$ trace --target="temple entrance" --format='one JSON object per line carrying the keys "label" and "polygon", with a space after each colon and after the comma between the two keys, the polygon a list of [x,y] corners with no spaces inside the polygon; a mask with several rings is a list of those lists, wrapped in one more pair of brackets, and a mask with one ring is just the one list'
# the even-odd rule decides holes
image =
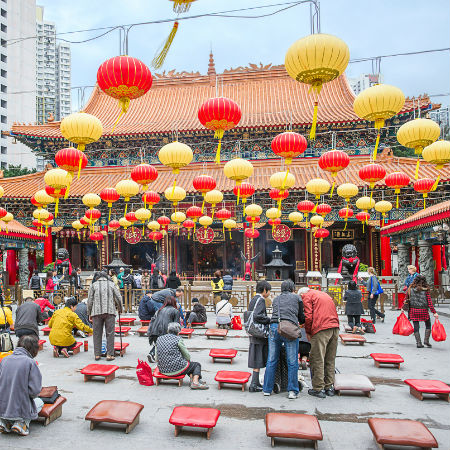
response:
{"label": "temple entrance", "polygon": [[217,270],[222,270],[224,266],[224,260],[223,243],[211,243],[209,244],[197,244],[197,266],[198,274],[203,275],[212,275]]}
{"label": "temple entrance", "polygon": [[354,240],[333,240],[332,242],[333,258],[332,263],[333,267],[338,268],[339,265],[342,257],[342,249],[344,245],[350,244],[354,244]]}
{"label": "temple entrance", "polygon": [[151,269],[151,258],[157,257],[156,246],[153,242],[141,242],[136,245],[129,245],[130,257],[129,264],[135,269],[139,268],[144,269]]}

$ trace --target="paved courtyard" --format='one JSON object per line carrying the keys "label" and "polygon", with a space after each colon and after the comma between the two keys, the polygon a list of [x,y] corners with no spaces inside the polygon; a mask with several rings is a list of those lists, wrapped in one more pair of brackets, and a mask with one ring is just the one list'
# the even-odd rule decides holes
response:
{"label": "paved courtyard", "polygon": [[[388,310],[385,324],[377,323],[377,333],[365,335],[368,342],[363,346],[346,346],[339,344],[336,365],[341,373],[357,373],[369,376],[377,389],[370,399],[356,394],[317,400],[303,391],[297,400],[288,400],[285,393],[266,397],[258,393],[241,392],[239,388],[225,388],[219,391],[213,377],[218,370],[247,370],[248,340],[244,332],[231,330],[226,340],[207,340],[203,330],[195,330],[193,337],[186,342],[193,360],[202,363],[204,378],[211,387],[206,391],[191,391],[187,382],[180,388],[173,384],[149,387],[138,385],[135,369],[138,358],[146,360],[148,339],[133,334],[124,338],[130,345],[125,356],[114,361],[120,367],[115,380],[106,385],[100,381],[84,382],[79,370],[93,362],[92,336],[89,340],[89,353],[82,352],[74,357],[54,359],[48,340],[44,350],[37,357],[45,386],[57,385],[61,394],[67,398],[62,417],[45,428],[37,423],[32,423],[30,436],[1,435],[1,447],[8,449],[42,449],[51,450],[65,448],[89,450],[109,448],[134,449],[153,448],[157,449],[206,448],[229,449],[236,448],[255,449],[270,448],[270,439],[265,436],[264,416],[267,412],[276,411],[315,414],[320,421],[324,437],[318,448],[323,450],[374,449],[378,448],[366,423],[369,417],[404,418],[420,420],[428,426],[438,441],[441,449],[450,450],[450,404],[438,399],[431,399],[421,402],[410,395],[408,386],[401,381],[407,378],[421,378],[438,379],[450,384],[450,340],[440,343],[433,342],[433,349],[416,349],[413,337],[394,336],[391,331],[398,312]],[[144,404],[140,424],[127,436],[122,429],[101,425],[93,431],[89,431],[89,423],[84,420],[85,415],[96,402],[106,399],[128,400]],[[196,405],[219,408],[222,413],[209,442],[203,433],[184,431],[175,439],[173,426],[168,422],[172,409],[178,405]],[[373,352],[391,352],[400,354],[406,359],[400,370],[392,368],[376,368],[368,354]],[[232,366],[227,363],[212,363],[208,355],[210,348],[235,348],[239,352]],[[448,305],[437,308],[447,332],[450,333],[450,309]],[[313,448],[307,444],[303,446],[296,441],[277,441],[277,447]],[[209,314],[208,327],[214,326],[214,316]],[[309,372],[302,371],[306,376],[306,382],[310,384]]]}

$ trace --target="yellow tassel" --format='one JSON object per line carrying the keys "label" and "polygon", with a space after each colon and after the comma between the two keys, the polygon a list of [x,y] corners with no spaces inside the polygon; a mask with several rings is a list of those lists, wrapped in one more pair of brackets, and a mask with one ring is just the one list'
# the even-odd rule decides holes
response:
{"label": "yellow tassel", "polygon": [[237,202],[236,204],[239,205],[240,193],[240,186],[238,186]]}
{"label": "yellow tassel", "polygon": [[285,187],[286,183],[289,173],[290,170],[289,165],[287,168],[285,177],[283,181],[280,194],[284,192]]}
{"label": "yellow tassel", "polygon": [[346,230],[348,221],[346,220],[348,219],[345,219],[345,223],[344,232]]}
{"label": "yellow tassel", "polygon": [[80,157],[79,162],[78,170],[77,179],[80,179],[80,175],[82,163],[83,158]]}
{"label": "yellow tassel", "polygon": [[221,139],[220,137],[218,144],[218,146],[216,152],[215,162],[216,164],[220,164],[221,147]]}
{"label": "yellow tassel", "polygon": [[177,32],[178,28],[178,23],[176,20],[169,35],[161,48],[152,61],[152,66],[157,69],[161,68],[163,65],[166,57],[173,41]]}
{"label": "yellow tassel", "polygon": [[212,209],[212,213],[211,218],[214,219],[214,214],[215,210],[214,212],[214,206]]}
{"label": "yellow tassel", "polygon": [[64,199],[67,199],[69,195],[70,187],[70,182],[67,186],[64,197]]}
{"label": "yellow tassel", "polygon": [[420,159],[419,157],[416,164],[415,175],[415,179],[417,180],[419,175]]}
{"label": "yellow tassel", "polygon": [[363,234],[364,232],[364,222],[362,222],[363,228]]}
{"label": "yellow tassel", "polygon": [[396,209],[400,208],[399,207],[399,196],[397,193],[396,200]]}
{"label": "yellow tassel", "polygon": [[196,223],[194,220],[194,227],[193,231],[195,234],[196,230]]}
{"label": "yellow tassel", "polygon": [[232,237],[231,230],[230,228],[229,233],[230,240],[232,240]]}
{"label": "yellow tassel", "polygon": [[281,197],[278,201],[278,211],[281,212],[281,200],[282,202]]}
{"label": "yellow tassel", "polygon": [[127,212],[127,205],[128,205],[126,201],[125,204],[124,218]]}
{"label": "yellow tassel", "polygon": [[312,211],[312,213],[315,213],[317,209],[318,204],[320,199],[320,197],[319,195],[316,203]]}
{"label": "yellow tassel", "polygon": [[174,194],[177,180],[175,177],[174,181],[172,193],[172,197]]}
{"label": "yellow tassel", "polygon": [[57,196],[55,204],[55,219],[58,215],[58,211],[59,199]]}
{"label": "yellow tassel", "polygon": [[373,154],[373,161],[376,161],[378,148],[379,147],[380,137],[380,130],[378,130],[375,146]]}
{"label": "yellow tassel", "polygon": [[432,188],[432,191],[435,191],[436,190],[440,180],[440,174],[439,174]]}
{"label": "yellow tassel", "polygon": [[6,234],[9,234],[8,227],[7,223],[5,223]]}
{"label": "yellow tassel", "polygon": [[373,188],[370,193],[370,200],[372,200],[373,194]]}
{"label": "yellow tassel", "polygon": [[335,186],[336,181],[334,179],[333,182],[330,194],[330,198],[332,198]]}
{"label": "yellow tassel", "polygon": [[424,195],[423,200],[423,209],[426,209],[426,198]]}
{"label": "yellow tassel", "polygon": [[110,206],[109,211],[108,222],[110,222],[111,218],[111,208]]}
{"label": "yellow tassel", "polygon": [[309,137],[310,137],[311,140],[315,140],[316,134],[317,119],[318,113],[318,101],[314,102],[314,106],[313,119]]}
{"label": "yellow tassel", "polygon": [[203,199],[201,210],[201,211],[203,215],[204,211],[205,199]]}

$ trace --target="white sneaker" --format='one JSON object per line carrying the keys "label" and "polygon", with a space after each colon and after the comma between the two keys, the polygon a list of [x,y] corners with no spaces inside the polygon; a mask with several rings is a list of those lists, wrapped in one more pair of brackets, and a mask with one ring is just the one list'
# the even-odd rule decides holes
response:
{"label": "white sneaker", "polygon": [[289,399],[296,399],[298,398],[298,394],[294,391],[289,391],[288,398]]}
{"label": "white sneaker", "polygon": [[78,329],[77,334],[78,336],[82,338],[86,338],[86,335],[83,331],[79,330]]}
{"label": "white sneaker", "polygon": [[263,392],[263,395],[265,396],[269,396],[272,394],[269,392]]}
{"label": "white sneaker", "polygon": [[11,431],[23,436],[27,436],[29,434],[29,430],[26,424],[24,423],[19,422],[15,422],[11,428]]}

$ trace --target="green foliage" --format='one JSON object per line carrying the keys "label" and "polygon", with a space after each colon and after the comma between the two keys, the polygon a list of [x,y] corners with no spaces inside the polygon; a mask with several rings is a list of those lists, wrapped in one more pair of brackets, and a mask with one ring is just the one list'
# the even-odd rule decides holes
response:
{"label": "green foliage", "polygon": [[8,168],[3,170],[3,176],[4,178],[13,177],[31,174],[36,173],[36,169],[29,169],[20,165],[10,165]]}
{"label": "green foliage", "polygon": [[394,156],[399,157],[417,157],[415,154],[415,150],[413,149],[402,147],[397,147],[399,148],[394,148],[393,151]]}
{"label": "green foliage", "polygon": [[55,263],[56,262],[52,262],[51,264],[46,265],[43,269],[43,273],[47,273],[49,271],[54,271]]}
{"label": "green foliage", "polygon": [[360,263],[359,267],[359,271],[363,272],[367,272],[367,270],[369,266],[365,264],[361,263]]}

